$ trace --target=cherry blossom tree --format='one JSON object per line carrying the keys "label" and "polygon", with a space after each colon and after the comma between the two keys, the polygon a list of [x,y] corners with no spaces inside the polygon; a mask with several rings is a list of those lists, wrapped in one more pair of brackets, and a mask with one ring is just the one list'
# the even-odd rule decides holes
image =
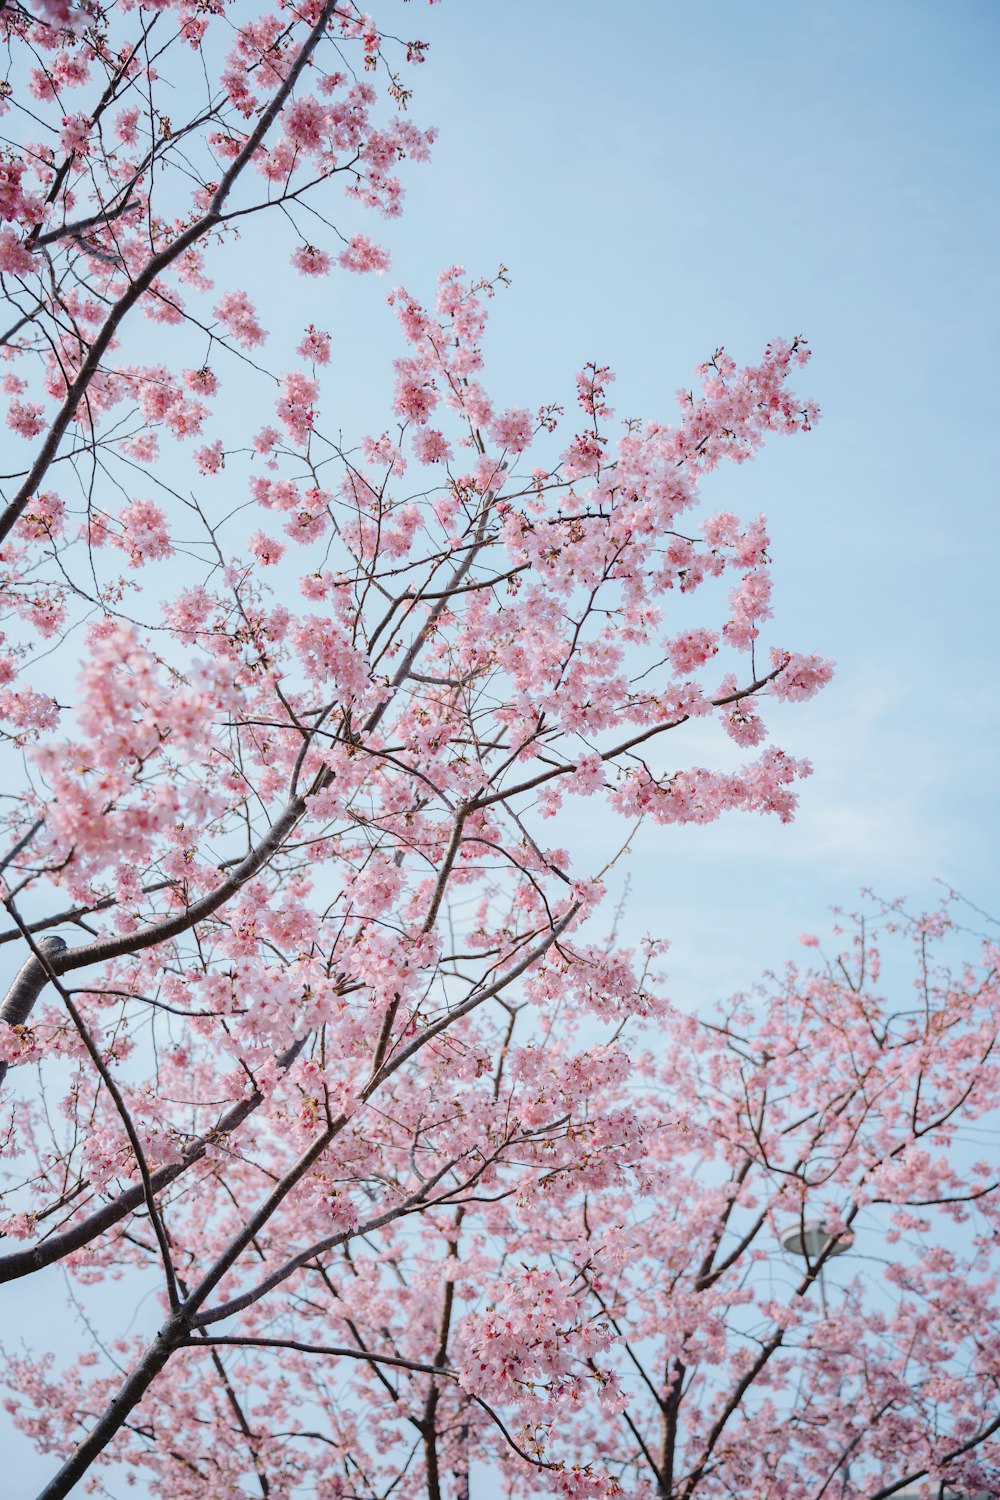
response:
{"label": "cherry blossom tree", "polygon": [[[248,1386],[271,1394],[267,1359],[291,1350],[284,1372],[316,1407],[329,1408],[330,1322],[356,1362],[346,1406],[357,1493],[403,1493],[467,1495],[470,1462],[488,1467],[508,1495],[768,1498],[994,1495],[1000,1482],[1000,1349],[997,1001],[999,945],[985,941],[975,961],[944,962],[958,929],[949,904],[922,918],[885,905],[836,929],[833,952],[810,970],[793,964],[754,994],[737,996],[709,1020],[696,1020],[660,1002],[654,1024],[628,1019],[633,1043],[581,1046],[570,1019],[515,1006],[480,1093],[525,1127],[560,1116],[574,1120],[572,1148],[546,1143],[493,1162],[462,1202],[421,1217],[413,1234],[384,1233],[338,1252],[323,1292],[223,1339]],[[272,1444],[274,1469],[286,1476],[287,1444]],[[161,1388],[173,1425],[181,1402]],[[788,1255],[789,1230],[808,1254]],[[257,1427],[274,1425],[265,1399]]]}
{"label": "cherry blossom tree", "polygon": [[[627,1065],[612,1049],[593,1049],[587,1057],[588,1118],[599,1132],[627,1115],[629,1135],[601,1161],[544,1173],[485,1212],[467,1214],[461,1231],[487,1260],[470,1274],[469,1311],[454,1343],[459,1390],[503,1403],[507,1420],[557,1493],[798,1500],[827,1495],[885,1500],[896,1494],[992,1496],[1000,1492],[1000,1178],[997,1166],[999,943],[984,940],[977,960],[944,961],[958,925],[950,902],[923,918],[883,905],[834,929],[833,952],[812,969],[793,964],[753,995],[739,995],[704,1022],[666,1008],[653,1028],[641,1026]],[[545,1033],[507,1059],[511,1079],[532,1078],[552,1103],[569,1094],[555,1039]],[[479,1420],[476,1431],[516,1495],[539,1490]],[[392,1344],[407,1350],[405,1327]]]}
{"label": "cherry blossom tree", "polygon": [[[576,415],[489,390],[482,347],[493,281],[445,270],[431,306],[398,287],[388,298],[401,327],[393,406],[349,443],[323,411],[334,334],[316,322],[289,331],[277,275],[267,304],[238,277],[254,254],[308,279],[388,269],[370,217],[401,212],[400,171],[433,143],[405,112],[424,43],[401,41],[349,4],[60,6],[39,10],[8,4],[0,273],[11,312],[3,343],[11,462],[3,480],[0,718],[5,743],[2,943],[17,960],[0,1012],[5,1187],[0,1278],[12,1284],[60,1266],[81,1289],[119,1278],[159,1297],[158,1329],[142,1338],[97,1337],[78,1358],[7,1352],[14,1418],[55,1464],[49,1500],[124,1461],[155,1494],[463,1495],[480,1456],[525,1493],[729,1493],[771,1471],[771,1449],[747,1447],[738,1473],[727,1432],[752,1410],[802,1484],[825,1464],[831,1486],[881,1451],[851,1436],[848,1411],[889,1401],[891,1377],[851,1365],[840,1388],[830,1339],[861,1347],[862,1295],[845,1301],[840,1335],[806,1316],[819,1265],[806,1266],[797,1301],[761,1298],[759,1247],[779,1213],[807,1212],[813,1197],[838,1236],[872,1193],[900,1206],[915,1196],[924,1123],[992,1095],[985,1034],[971,983],[929,1004],[924,1033],[864,1019],[845,990],[797,980],[756,1032],[740,1008],[716,1034],[673,1014],[651,969],[657,957],[599,939],[606,875],[637,824],[703,823],[738,809],[791,818],[805,764],[767,742],[767,702],[805,700],[830,677],[830,664],[773,639],[766,522],[703,508],[698,485],[723,462],[750,459],[768,434],[808,430],[817,413],[789,384],[809,355],[803,339],[777,340],[746,367],[716,349],[667,421],[614,420],[608,368],[592,362],[576,377]],[[955,1292],[958,1273],[925,1256],[900,1321],[877,1346],[914,1402],[884,1440],[929,1468],[960,1464],[989,1424],[982,1389],[967,1433],[956,1415],[973,1309],[987,1296],[988,1268],[972,1265],[951,1346],[934,1364],[921,1319]],[[602,867],[578,869],[553,838],[562,801],[619,815]],[[685,728],[718,729],[721,770],[685,759]],[[914,1090],[911,1140],[872,1088]],[[650,1017],[666,1061],[645,1062],[630,1037]],[[964,1037],[983,1043],[982,1072],[965,1075]],[[713,1108],[685,1124],[673,1091]],[[960,1198],[956,1166],[933,1189]],[[827,1100],[800,1120],[810,1086]]]}

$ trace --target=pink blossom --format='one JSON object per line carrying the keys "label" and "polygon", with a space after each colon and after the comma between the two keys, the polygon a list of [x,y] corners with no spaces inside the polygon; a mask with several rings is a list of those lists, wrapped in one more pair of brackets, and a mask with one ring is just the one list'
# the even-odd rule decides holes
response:
{"label": "pink blossom", "polygon": [[392,475],[401,475],[406,470],[406,464],[399,450],[391,440],[388,433],[383,433],[377,440],[367,437],[362,440],[362,452],[367,463],[387,468]]}
{"label": "pink blossom", "polygon": [[184,370],[184,381],[190,391],[207,397],[216,394],[218,387],[218,381],[213,371],[206,365],[197,370]]}
{"label": "pink blossom", "polygon": [[65,522],[65,505],[57,495],[51,492],[43,492],[34,497],[18,523],[18,534],[32,540],[38,540],[44,537],[56,537],[63,531]]}
{"label": "pink blossom", "polygon": [[575,793],[586,796],[591,796],[605,786],[606,780],[604,764],[598,755],[588,755],[578,761],[571,782],[572,789]]}
{"label": "pink blossom", "polygon": [[397,378],[393,409],[403,418],[423,424],[439,402],[439,395],[431,375],[421,362],[413,359],[399,359],[394,362]]}
{"label": "pink blossom", "polygon": [[156,434],[152,432],[145,432],[133,439],[121,444],[121,450],[140,463],[152,463],[159,456],[159,440]]}
{"label": "pink blossom", "polygon": [[249,543],[250,550],[259,563],[263,566],[270,566],[276,564],[284,553],[285,549],[284,545],[263,533],[259,531],[251,536]]}
{"label": "pink blossom", "polygon": [[747,649],[758,636],[760,623],[771,617],[771,585],[768,571],[763,568],[745,574],[739,586],[730,594],[731,617],[723,627],[722,634],[729,644],[740,649]]}
{"label": "pink blossom", "polygon": [[206,475],[217,473],[225,467],[225,455],[221,440],[217,438],[214,442],[195,451],[194,456],[195,464],[199,472]]}
{"label": "pink blossom", "polygon": [[667,643],[667,650],[674,670],[680,673],[688,673],[705,664],[718,650],[717,637],[714,632],[701,628],[695,628],[682,633]]}
{"label": "pink blossom", "polygon": [[534,429],[534,421],[531,414],[527,409],[522,408],[508,411],[494,418],[490,425],[489,434],[491,439],[499,448],[506,449],[513,453],[521,453],[531,441]]}
{"label": "pink blossom", "polygon": [[166,513],[151,500],[135,500],[118,513],[121,530],[111,538],[113,543],[128,554],[130,567],[137,568],[152,559],[170,557],[174,551],[170,542]]}
{"label": "pink blossom", "polygon": [[434,429],[422,428],[414,434],[412,440],[414,452],[421,464],[448,463],[452,457],[452,451],[442,432]]}
{"label": "pink blossom", "polygon": [[60,138],[60,145],[64,154],[70,156],[87,155],[91,142],[92,122],[86,114],[77,114],[63,117]]}
{"label": "pink blossom", "polygon": [[121,143],[129,146],[134,145],[137,137],[137,129],[140,112],[138,106],[131,106],[119,112],[115,119],[115,134]]}
{"label": "pink blossom", "polygon": [[370,272],[383,273],[390,267],[390,257],[387,251],[362,234],[355,234],[350,240],[347,247],[338,257],[338,263],[344,268],[359,274]]}
{"label": "pink blossom", "polygon": [[291,257],[293,266],[303,274],[313,276],[319,276],[327,274],[331,268],[332,262],[328,253],[310,244],[306,244],[296,248]]}
{"label": "pink blossom", "polygon": [[14,398],[8,405],[7,425],[20,436],[31,439],[36,436],[44,429],[43,406],[39,403],[22,401]]}
{"label": "pink blossom", "polygon": [[298,371],[293,371],[282,376],[280,399],[277,404],[277,412],[292,442],[306,444],[316,416],[314,404],[318,396],[318,383]]}
{"label": "pink blossom", "polygon": [[331,355],[331,338],[330,334],[317,329],[310,324],[297,348],[297,352],[304,358],[309,360],[315,364],[325,365],[329,363]]}
{"label": "pink blossom", "polygon": [[771,693],[780,700],[796,702],[806,700],[833,679],[834,663],[814,655],[805,656],[773,650],[771,654],[772,666],[780,669],[771,686]]}
{"label": "pink blossom", "polygon": [[310,152],[317,151],[322,145],[328,129],[329,116],[327,107],[321,104],[310,94],[292,100],[283,117],[287,136],[296,146]]}
{"label": "pink blossom", "polygon": [[215,308],[216,315],[224,325],[228,333],[245,348],[251,348],[262,343],[266,336],[258,321],[255,309],[246,293],[237,291],[225,294]]}
{"label": "pink blossom", "polygon": [[34,266],[34,261],[23,240],[9,227],[0,227],[0,273],[18,276],[29,274]]}

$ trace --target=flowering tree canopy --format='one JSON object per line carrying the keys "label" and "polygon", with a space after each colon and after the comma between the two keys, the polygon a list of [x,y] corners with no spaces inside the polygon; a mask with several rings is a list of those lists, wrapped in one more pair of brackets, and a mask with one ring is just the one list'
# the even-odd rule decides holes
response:
{"label": "flowering tree canopy", "polygon": [[[992,1199],[978,1166],[964,1175],[920,1141],[947,1138],[957,1111],[994,1102],[982,982],[928,990],[924,1018],[890,1021],[860,980],[796,976],[758,1023],[739,1007],[713,1032],[673,1013],[652,970],[660,945],[633,952],[594,937],[606,872],[634,824],[706,823],[733,809],[791,817],[805,764],[767,742],[767,702],[805,700],[830,677],[830,664],[772,639],[766,522],[701,506],[703,475],[816,418],[789,381],[809,356],[803,339],[776,340],[749,366],[716,349],[671,420],[615,422],[607,367],[590,363],[576,378],[576,416],[491,391],[482,356],[487,310],[498,284],[445,270],[431,306],[398,287],[388,298],[401,326],[393,408],[349,444],[323,414],[332,333],[314,323],[288,334],[279,295],[257,302],[234,274],[248,248],[307,277],[385,271],[388,254],[359,224],[402,210],[401,165],[426,158],[433,136],[405,114],[423,42],[398,42],[346,0],[249,9],[217,3],[48,4],[0,14],[11,61],[0,172],[0,275],[10,314],[3,341],[8,450],[0,525],[0,726],[5,748],[1,942],[16,959],[0,1012],[4,1189],[0,1278],[13,1283],[59,1265],[82,1290],[115,1278],[159,1297],[158,1332],[96,1342],[73,1361],[7,1351],[13,1418],[61,1467],[43,1494],[51,1500],[124,1461],[155,1495],[467,1496],[470,1460],[493,1463],[517,1494],[814,1494],[890,1453],[899,1473],[967,1464],[991,1423],[978,1373],[989,1367],[987,1240],[964,1272],[949,1258],[899,1262],[900,1307],[874,1322],[860,1290],[845,1292],[839,1322],[819,1325],[809,1310],[824,1251],[786,1296],[761,1282],[776,1216],[821,1208],[836,1239],[868,1201],[896,1204],[902,1233],[915,1200]],[[565,799],[594,799],[624,820],[601,868],[577,870],[550,831]],[[742,752],[736,770],[690,765],[684,728],[700,718]]]}

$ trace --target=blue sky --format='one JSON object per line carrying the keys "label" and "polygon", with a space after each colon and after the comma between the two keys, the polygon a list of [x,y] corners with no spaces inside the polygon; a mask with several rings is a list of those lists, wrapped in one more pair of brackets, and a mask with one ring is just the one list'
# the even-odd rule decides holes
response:
{"label": "blue sky", "polygon": [[[433,43],[412,110],[441,127],[431,166],[411,176],[406,217],[390,231],[395,278],[426,294],[439,267],[456,259],[482,274],[504,261],[514,283],[494,304],[487,352],[491,383],[502,401],[570,400],[570,376],[588,357],[611,363],[619,377],[612,393],[619,413],[670,417],[675,390],[718,342],[750,362],[773,334],[807,334],[815,357],[799,383],[820,401],[824,419],[812,435],[774,441],[753,466],[714,475],[709,497],[744,514],[766,509],[774,541],[777,640],[837,659],[837,681],[820,697],[783,715],[779,742],[815,763],[794,828],[743,815],[707,829],[648,830],[631,859],[630,933],[650,926],[674,938],[674,992],[695,1004],[744,983],[793,952],[798,932],[823,927],[830,904],[851,905],[862,885],[928,902],[939,876],[997,912],[997,649],[1000,644],[994,579],[998,555],[997,316],[1000,9],[990,3],[716,4],[535,4],[511,0],[502,7],[458,3],[405,14]],[[345,288],[357,299],[350,320],[370,311],[371,282]],[[579,827],[581,855],[611,830]]]}
{"label": "blue sky", "polygon": [[[764,508],[772,524],[778,641],[837,659],[836,683],[815,700],[774,717],[780,744],[815,762],[794,827],[742,816],[706,829],[652,829],[640,836],[630,862],[631,897],[623,931],[636,938],[647,928],[673,938],[672,992],[692,1006],[707,1003],[793,955],[798,932],[823,929],[830,904],[851,905],[861,885],[927,902],[941,876],[997,915],[997,565],[998,555],[997,318],[1000,7],[988,2],[786,3],[635,1],[626,8],[588,0],[448,0],[438,8],[396,5],[399,33],[424,35],[433,45],[412,108],[415,119],[441,128],[431,165],[410,173],[407,213],[383,234],[396,259],[392,276],[289,287],[287,317],[297,330],[311,317],[333,332],[339,355],[333,374],[345,434],[381,430],[398,339],[383,295],[396,280],[429,297],[439,268],[459,260],[478,275],[507,264],[514,284],[495,301],[487,350],[491,388],[503,405],[573,400],[572,374],[589,358],[614,366],[618,412],[670,419],[676,390],[719,342],[746,363],[776,334],[806,333],[816,354],[799,382],[822,404],[823,423],[809,436],[774,442],[753,466],[714,475],[708,497],[745,515]],[[583,816],[569,832],[584,868],[601,860],[617,829]],[[21,1490],[51,1470],[15,1442]],[[684,759],[710,762],[714,745],[688,735]],[[28,1295],[24,1309],[40,1345],[51,1334]],[[298,303],[320,296],[328,305],[303,317]],[[43,1292],[62,1308],[61,1277]]]}

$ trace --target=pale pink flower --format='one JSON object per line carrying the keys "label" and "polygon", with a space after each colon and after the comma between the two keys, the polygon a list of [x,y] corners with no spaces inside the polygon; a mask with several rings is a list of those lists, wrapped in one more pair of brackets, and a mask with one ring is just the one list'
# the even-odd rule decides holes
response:
{"label": "pale pink flower", "polygon": [[8,405],[7,425],[20,436],[31,439],[36,436],[44,429],[43,407],[40,403],[26,402],[14,398]]}
{"label": "pale pink flower", "polygon": [[338,263],[344,268],[359,274],[370,272],[382,274],[389,268],[391,262],[388,252],[363,234],[356,234],[350,238],[347,248],[338,256]]}
{"label": "pale pink flower", "polygon": [[331,355],[331,337],[329,333],[316,329],[313,325],[309,325],[297,349],[298,354],[316,364],[325,365],[329,363]]}
{"label": "pale pink flower", "polygon": [[249,542],[250,550],[263,569],[271,567],[283,557],[285,549],[284,544],[267,535],[262,531],[255,531]]}
{"label": "pale pink flower", "polygon": [[667,651],[672,665],[675,671],[682,674],[691,672],[703,665],[717,653],[718,649],[717,637],[714,632],[703,628],[693,628],[677,636],[667,643]]}
{"label": "pale pink flower", "polygon": [[262,343],[266,336],[259,322],[253,305],[245,292],[235,291],[224,295],[216,306],[215,313],[230,335],[245,348],[250,348]]}
{"label": "pale pink flower", "polygon": [[292,263],[298,271],[306,275],[315,276],[327,275],[333,263],[328,253],[310,244],[306,244],[296,248],[291,257]]}
{"label": "pale pink flower", "polygon": [[118,520],[122,529],[112,537],[113,544],[128,553],[130,566],[134,568],[141,566],[148,560],[169,557],[173,552],[164,511],[151,500],[136,500],[119,512]]}

